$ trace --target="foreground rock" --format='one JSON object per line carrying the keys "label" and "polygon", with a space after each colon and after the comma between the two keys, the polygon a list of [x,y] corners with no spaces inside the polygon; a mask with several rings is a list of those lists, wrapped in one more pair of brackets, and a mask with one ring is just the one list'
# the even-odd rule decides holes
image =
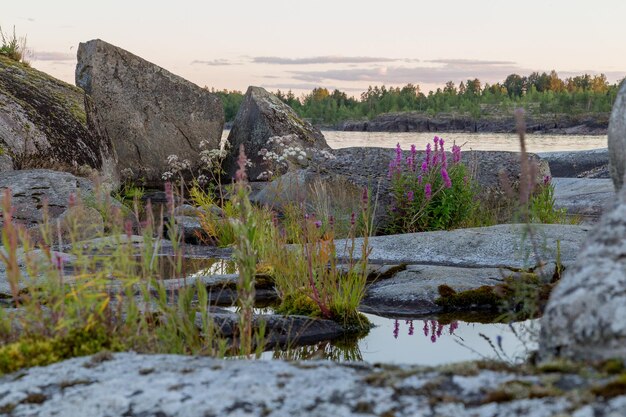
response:
{"label": "foreground rock", "polygon": [[94,168],[114,184],[117,182],[115,153],[105,132],[99,127],[97,118],[86,116],[85,105],[91,109],[91,102],[85,99],[81,90],[34,69],[23,65],[0,55],[0,149],[0,171],[15,169],[48,168],[73,172],[86,172]]}
{"label": "foreground rock", "polygon": [[237,168],[236,162],[241,144],[245,147],[246,156],[253,164],[248,171],[248,178],[255,180],[262,173],[268,169],[259,151],[263,148],[279,153],[283,152],[267,142],[270,137],[293,135],[290,144],[304,149],[329,149],[323,134],[309,123],[303,120],[288,106],[275,96],[262,88],[251,86],[247,91],[236,117],[228,138],[230,146],[230,155],[226,162],[226,171],[229,176],[233,177]]}
{"label": "foreground rock", "polygon": [[584,221],[595,222],[605,210],[615,200],[615,193],[613,184],[610,179],[565,178],[553,178],[552,183],[554,187],[555,209],[565,208],[570,216],[578,216]]}
{"label": "foreground rock", "polygon": [[624,177],[626,174],[626,82],[622,82],[612,110],[609,126],[608,135],[609,158],[610,160],[609,170],[617,191],[621,188],[624,182]]}
{"label": "foreground rock", "polygon": [[574,265],[566,271],[561,281],[552,294],[542,320],[541,345],[540,353],[546,357],[558,356],[582,360],[617,357],[626,359],[626,323],[623,319],[626,309],[626,295],[624,291],[626,284],[626,188],[622,188],[615,206],[603,216],[596,228],[591,232]]}
{"label": "foreground rock", "polygon": [[221,101],[217,96],[170,72],[122,49],[98,39],[79,44],[76,72],[76,82],[93,101],[95,107],[88,109],[88,115],[98,115],[108,133],[119,157],[119,167],[125,178],[135,180],[143,179],[150,185],[162,185],[162,173],[169,170],[166,160],[169,155],[175,154],[182,160],[189,160],[192,170],[200,165],[200,143],[206,140],[208,149],[218,149],[224,122],[224,115]]}
{"label": "foreground rock", "polygon": [[0,409],[12,416],[54,415],[103,417],[112,415],[189,417],[237,415],[270,417],[297,416],[363,416],[486,417],[509,416],[547,417],[556,415],[591,416],[619,415],[626,405],[626,396],[617,396],[605,399],[593,394],[592,385],[598,382],[593,377],[562,373],[534,374],[521,368],[492,367],[473,363],[437,368],[398,366],[373,366],[365,363],[343,364],[330,362],[226,361],[207,358],[170,355],[142,355],[131,353],[120,353],[112,355],[102,354],[70,360],[46,367],[29,369],[0,378]]}
{"label": "foreground rock", "polygon": [[584,176],[597,171],[601,173],[608,166],[609,160],[609,153],[607,148],[597,149],[578,151],[550,152],[536,153],[540,158],[548,162],[550,170],[552,176],[556,177],[573,178]]}

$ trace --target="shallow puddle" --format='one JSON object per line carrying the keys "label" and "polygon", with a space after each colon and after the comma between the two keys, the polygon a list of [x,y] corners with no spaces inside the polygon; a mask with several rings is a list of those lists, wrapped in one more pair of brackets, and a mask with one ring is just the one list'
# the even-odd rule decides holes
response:
{"label": "shallow puddle", "polygon": [[444,324],[436,320],[397,320],[366,314],[375,327],[370,330],[369,334],[360,339],[347,339],[321,342],[314,345],[297,347],[287,351],[265,352],[263,359],[297,359],[301,360],[322,359],[345,361],[364,361],[372,363],[413,364],[431,366],[472,360],[487,359],[501,360],[510,363],[522,362],[535,347],[535,335],[539,328],[537,321],[525,321],[511,324],[466,322],[462,321],[448,321]]}

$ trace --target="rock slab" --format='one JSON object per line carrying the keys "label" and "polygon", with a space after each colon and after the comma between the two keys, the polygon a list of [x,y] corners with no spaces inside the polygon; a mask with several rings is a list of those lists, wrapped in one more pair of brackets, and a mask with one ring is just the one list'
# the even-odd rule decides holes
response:
{"label": "rock slab", "polygon": [[[605,399],[579,395],[581,390],[588,390],[593,381],[574,374],[553,373],[547,376],[525,374],[520,371],[493,371],[470,364],[438,369],[403,366],[375,366],[364,363],[303,362],[222,360],[203,357],[189,357],[173,355],[143,355],[132,353],[117,353],[72,359],[46,367],[28,369],[0,378],[0,409],[15,417],[28,416],[100,417],[109,416],[140,416],[197,417],[218,416],[283,417],[301,416],[316,417],[338,416],[455,417],[486,417],[509,416],[544,417],[559,415],[572,415],[578,417],[620,415],[626,406],[626,396]],[[515,393],[504,401],[495,399],[504,391]],[[557,396],[546,387],[560,387],[564,393]]]}
{"label": "rock slab", "polygon": [[608,207],[612,204],[615,198],[615,193],[613,184],[610,179],[568,178],[553,178],[552,183],[554,187],[555,208],[565,208],[570,215],[578,215],[584,218],[598,218],[604,211]]}
{"label": "rock slab", "polygon": [[219,147],[224,121],[224,114],[221,100],[216,95],[129,52],[101,40],[97,39],[80,44],[78,50],[78,61],[76,69],[76,82],[93,102],[93,108],[87,108],[88,116],[92,113],[98,116],[109,135],[119,157],[119,167],[124,179],[144,179],[148,185],[162,185],[162,173],[169,170],[166,160],[169,155],[177,155],[180,160],[189,160],[192,170],[200,165],[200,142],[207,141],[206,148],[215,149]]}
{"label": "rock slab", "polygon": [[270,137],[296,135],[290,144],[305,149],[330,149],[321,131],[302,119],[287,105],[277,97],[260,87],[250,86],[247,91],[235,119],[228,138],[231,153],[226,161],[226,172],[232,178],[237,170],[237,160],[240,144],[244,145],[247,158],[252,162],[252,166],[248,169],[248,177],[253,180],[268,169],[259,152],[262,148],[273,149],[267,142]]}

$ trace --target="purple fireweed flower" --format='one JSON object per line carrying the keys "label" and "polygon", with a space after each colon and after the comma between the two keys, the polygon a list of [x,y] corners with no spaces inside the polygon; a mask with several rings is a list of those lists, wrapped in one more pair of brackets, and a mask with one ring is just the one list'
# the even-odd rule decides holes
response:
{"label": "purple fireweed flower", "polygon": [[418,184],[420,184],[421,186],[422,182],[422,176],[420,176],[422,175],[418,176]]}
{"label": "purple fireweed flower", "polygon": [[426,173],[428,170],[428,162],[425,160],[424,160],[421,167],[421,171],[424,173]]}
{"label": "purple fireweed flower", "polygon": [[451,336],[458,327],[458,321],[454,321],[450,323],[449,330]]}
{"label": "purple fireweed flower", "polygon": [[368,206],[369,200],[368,189],[367,187],[363,187],[363,189],[361,201],[364,208],[365,208]]}
{"label": "purple fireweed flower", "polygon": [[460,162],[461,160],[461,148],[455,144],[454,144],[452,148],[453,162],[455,164]]}
{"label": "purple fireweed flower", "polygon": [[433,140],[435,145],[434,148],[435,153],[439,152],[438,151],[439,137],[437,136],[435,136]]}
{"label": "purple fireweed flower", "polygon": [[424,192],[426,200],[430,200],[432,196],[432,187],[430,183],[427,183],[424,188]]}
{"label": "purple fireweed flower", "polygon": [[318,220],[314,222],[314,224],[318,229],[321,228],[322,224],[322,221]]}
{"label": "purple fireweed flower", "polygon": [[398,142],[396,146],[396,153],[395,162],[397,167],[400,168],[402,163],[402,155],[403,157],[401,146]]}
{"label": "purple fireweed flower", "polygon": [[444,182],[445,187],[447,188],[451,188],[452,185],[451,180],[445,167],[442,167],[441,171],[441,175]]}
{"label": "purple fireweed flower", "polygon": [[426,147],[426,153],[425,157],[426,167],[427,169],[429,166],[431,161],[432,149],[430,143],[428,143]]}
{"label": "purple fireweed flower", "polygon": [[411,337],[414,333],[414,327],[413,320],[410,320],[408,324],[409,324],[409,328],[408,333]]}
{"label": "purple fireweed flower", "polygon": [[412,191],[408,191],[407,194],[407,198],[409,202],[412,202],[414,199],[414,192]]}
{"label": "purple fireweed flower", "polygon": [[356,216],[354,212],[351,213],[351,218],[350,222],[353,227],[355,224]]}
{"label": "purple fireweed flower", "polygon": [[439,154],[438,150],[436,150],[433,155],[432,161],[432,165],[434,166],[439,164]]}
{"label": "purple fireweed flower", "polygon": [[549,176],[544,176],[543,181],[544,186],[546,186],[550,184],[551,182],[551,176],[547,175]]}
{"label": "purple fireweed flower", "polygon": [[397,340],[399,333],[399,321],[397,320],[395,320],[394,325],[393,335]]}
{"label": "purple fireweed flower", "polygon": [[425,336],[428,336],[429,332],[428,323],[427,321],[424,321],[424,325],[423,330]]}

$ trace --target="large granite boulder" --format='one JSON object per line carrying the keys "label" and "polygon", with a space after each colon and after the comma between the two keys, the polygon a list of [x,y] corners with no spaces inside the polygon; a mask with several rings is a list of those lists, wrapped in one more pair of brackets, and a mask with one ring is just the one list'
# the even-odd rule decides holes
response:
{"label": "large granite boulder", "polygon": [[626,187],[622,187],[626,163],[626,83],[623,83],[614,106],[609,129],[609,152],[611,176],[618,194],[616,203],[602,217],[599,223],[589,235],[573,267],[567,270],[557,288],[553,291],[543,317],[540,344],[540,353],[544,358],[563,357],[579,360],[598,360],[616,357],[626,360],[626,323],[623,319],[626,309]]}
{"label": "large granite boulder", "polygon": [[0,55],[0,171],[15,169],[48,168],[73,172],[89,172],[89,168],[98,170],[107,179],[116,184],[116,156],[108,137],[99,126],[96,118],[86,115],[85,106],[90,107],[90,100],[85,100],[84,93],[79,89],[34,69]]}
{"label": "large granite boulder", "polygon": [[177,155],[181,161],[189,160],[191,170],[201,165],[200,154],[202,140],[205,148],[219,148],[224,121],[222,102],[218,96],[127,51],[98,39],[79,44],[76,72],[76,82],[93,101],[94,107],[87,111],[97,113],[111,139],[119,157],[119,167],[124,179],[143,180],[150,185],[162,185],[162,174],[169,170],[167,159],[169,155]]}
{"label": "large granite boulder", "polygon": [[540,344],[540,353],[545,358],[557,356],[581,360],[615,358],[626,359],[626,322],[624,318],[626,310],[626,188],[623,187],[619,195],[617,204],[603,216],[596,228],[590,233],[574,265],[565,271],[563,278],[552,294],[543,317]]}
{"label": "large granite boulder", "polygon": [[621,188],[624,182],[624,177],[626,173],[626,82],[622,82],[621,86],[614,104],[609,124],[608,135],[609,159],[609,170],[617,191]]}
{"label": "large granite boulder", "polygon": [[267,168],[263,158],[259,153],[263,148],[275,152],[281,152],[274,144],[268,143],[268,138],[290,136],[289,146],[296,147],[307,150],[329,149],[323,134],[309,123],[303,120],[287,105],[274,95],[259,87],[250,86],[247,91],[236,117],[228,138],[231,153],[226,161],[226,173],[232,177],[237,169],[236,161],[238,156],[240,145],[244,145],[247,158],[252,162],[252,166],[248,169],[248,177],[253,180],[258,178]]}

